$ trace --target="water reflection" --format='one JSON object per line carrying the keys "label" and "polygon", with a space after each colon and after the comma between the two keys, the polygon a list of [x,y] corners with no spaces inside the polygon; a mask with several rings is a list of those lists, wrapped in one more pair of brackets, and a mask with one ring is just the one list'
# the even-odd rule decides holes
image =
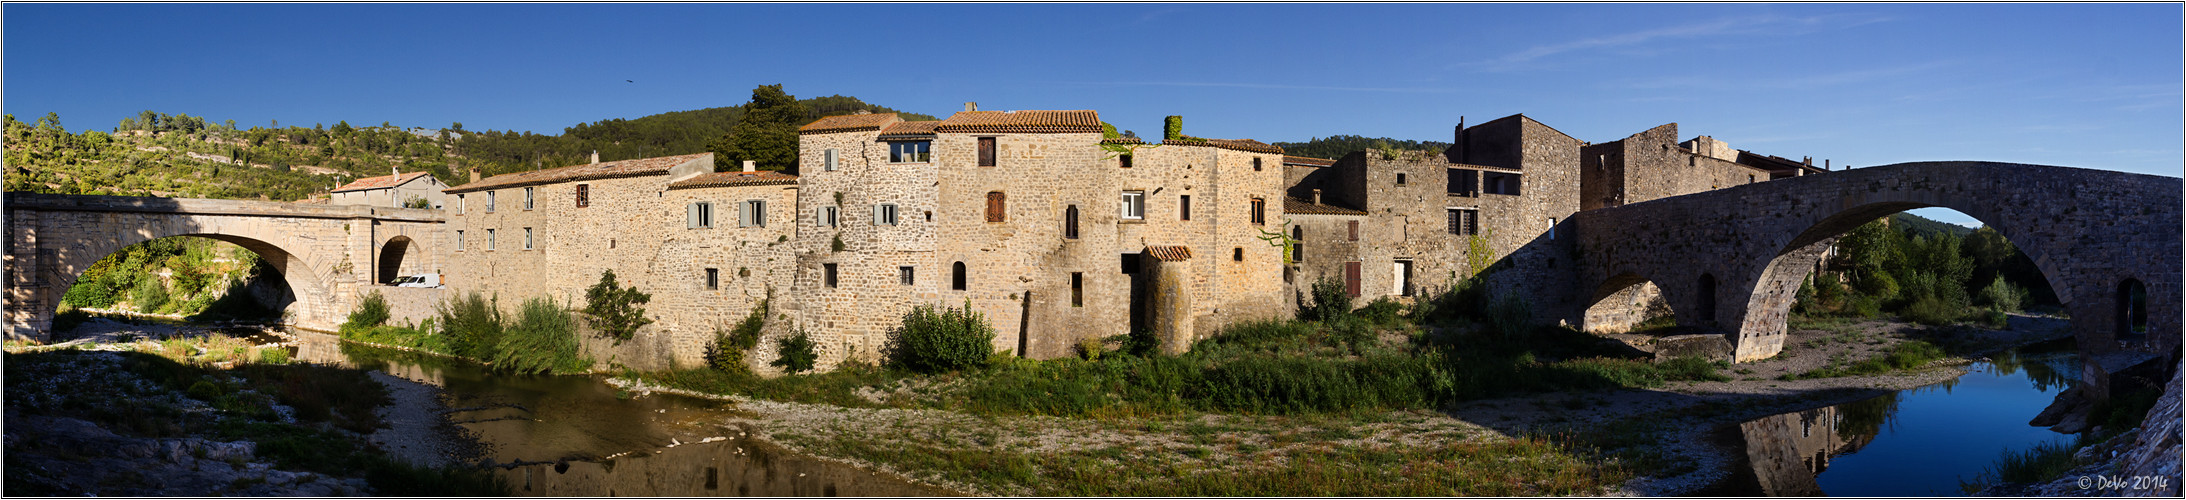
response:
{"label": "water reflection", "polygon": [[567,496],[929,496],[954,494],[855,468],[789,453],[746,438],[746,431],[721,424],[738,413],[731,405],[718,401],[669,395],[632,396],[589,376],[524,376],[493,373],[478,364],[434,355],[342,343],[330,335],[298,331],[297,360],[367,369],[442,388],[449,417],[483,445],[485,458],[507,467],[503,474],[520,495]]}
{"label": "water reflection", "polygon": [[1840,405],[1769,416],[1738,424],[1730,438],[1744,449],[1745,465],[1724,483],[1700,494],[1720,496],[1929,496],[1958,494],[1957,479],[1976,475],[2005,451],[2070,437],[2026,424],[2026,420],[2044,408],[2057,392],[2071,386],[2079,370],[2075,354],[2034,349],[2028,352],[2006,351],[1987,361],[1969,366],[1969,373],[1953,380]]}

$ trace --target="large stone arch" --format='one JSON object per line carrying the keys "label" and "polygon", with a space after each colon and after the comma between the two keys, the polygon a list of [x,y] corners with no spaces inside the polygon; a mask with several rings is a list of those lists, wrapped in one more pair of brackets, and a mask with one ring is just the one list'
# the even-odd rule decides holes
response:
{"label": "large stone arch", "polygon": [[[49,261],[34,267],[51,299],[45,303],[57,305],[59,296],[67,291],[91,265],[130,245],[163,238],[184,236],[201,237],[232,243],[258,254],[282,279],[296,299],[284,312],[286,319],[297,324],[322,328],[339,322],[338,317],[347,309],[340,306],[343,298],[335,281],[339,265],[313,251],[293,226],[302,221],[284,221],[228,216],[202,216],[162,214],[70,212],[50,214],[48,219],[97,219],[97,226],[134,228],[110,233],[103,237],[87,237],[59,244]],[[48,306],[35,311],[41,329],[49,327],[54,307]]]}
{"label": "large stone arch", "polygon": [[1612,333],[1630,331],[1634,326],[1665,312],[1674,317],[1679,311],[1692,310],[1690,306],[1678,307],[1678,300],[1685,298],[1682,292],[1667,289],[1660,284],[1637,272],[1623,271],[1614,274],[1593,288],[1584,304],[1581,327],[1589,333]]}

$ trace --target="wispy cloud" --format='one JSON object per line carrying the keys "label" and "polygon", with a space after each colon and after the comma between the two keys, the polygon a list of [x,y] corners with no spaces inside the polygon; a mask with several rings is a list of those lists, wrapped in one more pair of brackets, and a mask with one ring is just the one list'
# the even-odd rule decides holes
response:
{"label": "wispy cloud", "polygon": [[1863,84],[1892,79],[1898,79],[1947,67],[1954,64],[1948,61],[1933,61],[1924,63],[1859,70],[1832,72],[1819,72],[1805,75],[1773,76],[1758,74],[1738,78],[1710,77],[1669,77],[1625,82],[1615,86],[1632,89],[1669,89],[1725,91],[1732,90],[1807,90]]}
{"label": "wispy cloud", "polygon": [[1093,82],[1077,81],[1046,82],[1046,83],[1072,85],[1112,86],[1191,87],[1241,88],[1256,89],[1291,90],[1312,90],[1403,93],[1447,93],[1460,91],[1454,88],[1416,87],[1357,87],[1251,83],[1233,82],[1182,82],[1136,81]]}
{"label": "wispy cloud", "polygon": [[1715,20],[1539,45],[1474,64],[1480,68],[1491,71],[1506,71],[1530,67],[1555,56],[1593,51],[1634,49],[1659,41],[1681,39],[1694,39],[1735,35],[1767,34],[1774,36],[1802,35],[1819,31],[1841,29],[1892,20],[1891,18],[1865,15],[1834,14],[1808,17],[1792,17],[1773,15],[1720,18]]}

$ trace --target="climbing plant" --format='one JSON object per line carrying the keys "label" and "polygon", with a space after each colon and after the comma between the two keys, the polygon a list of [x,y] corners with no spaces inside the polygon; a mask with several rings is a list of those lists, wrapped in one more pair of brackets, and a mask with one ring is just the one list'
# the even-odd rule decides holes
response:
{"label": "climbing plant", "polygon": [[1468,271],[1474,275],[1478,275],[1494,262],[1494,256],[1488,242],[1492,234],[1493,228],[1482,228],[1480,232],[1469,236],[1467,243],[1467,255]]}
{"label": "climbing plant", "polygon": [[1284,265],[1294,264],[1294,258],[1292,254],[1293,245],[1300,241],[1283,232],[1281,228],[1289,227],[1291,223],[1290,218],[1285,218],[1275,231],[1270,231],[1263,229],[1256,229],[1262,233],[1258,238],[1279,248],[1282,252]]}

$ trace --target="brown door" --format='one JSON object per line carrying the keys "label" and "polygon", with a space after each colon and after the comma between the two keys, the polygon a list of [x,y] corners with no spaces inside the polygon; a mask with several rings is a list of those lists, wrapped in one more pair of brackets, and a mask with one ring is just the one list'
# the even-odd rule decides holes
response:
{"label": "brown door", "polygon": [[995,146],[996,148],[995,138],[989,137],[983,137],[977,139],[978,155],[978,166],[985,167],[991,167],[996,165]]}
{"label": "brown door", "polygon": [[986,218],[987,222],[1006,222],[1005,194],[1001,192],[991,192],[987,194],[987,203]]}
{"label": "brown door", "polygon": [[1352,297],[1358,297],[1361,293],[1361,266],[1360,262],[1353,261],[1345,263],[1345,284],[1348,295]]}

